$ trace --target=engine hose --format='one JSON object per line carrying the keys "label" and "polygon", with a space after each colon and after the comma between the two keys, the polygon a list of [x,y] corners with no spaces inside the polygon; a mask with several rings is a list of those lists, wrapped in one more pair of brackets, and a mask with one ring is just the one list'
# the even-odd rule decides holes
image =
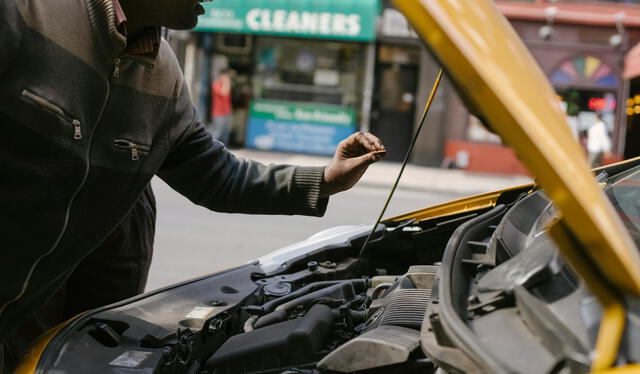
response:
{"label": "engine hose", "polygon": [[[278,305],[270,312],[255,320],[249,319],[245,325],[245,332],[248,329],[256,329],[264,327],[284,321],[288,318],[290,312],[299,306],[306,304],[323,297],[335,297],[341,299],[351,299],[357,295],[357,293],[363,292],[369,287],[370,281],[367,279],[354,279],[334,282],[318,282],[307,286],[295,292],[299,297],[282,302]],[[308,287],[320,283],[325,286],[310,293],[306,293],[314,287]],[[274,304],[268,306],[273,309]],[[334,283],[332,286],[326,283]],[[267,309],[264,304],[263,310]],[[280,301],[279,298],[273,301]],[[252,326],[247,326],[250,322]]]}
{"label": "engine hose", "polygon": [[371,299],[374,300],[378,298],[382,292],[383,292],[394,285],[391,283],[382,283],[375,287],[375,288],[372,293]]}
{"label": "engine hose", "polygon": [[333,296],[342,299],[347,300],[355,297],[357,292],[352,282],[344,282],[318,290],[282,304],[277,307],[274,312],[283,310],[289,312],[301,305],[312,302],[317,299],[322,298],[330,298]]}
{"label": "engine hose", "polygon": [[261,306],[262,312],[265,314],[269,313],[275,310],[280,305],[305,295],[311,292],[324,288],[338,284],[348,282],[355,282],[353,281],[362,282],[364,279],[350,279],[352,280],[330,281],[324,281],[316,282],[312,283],[293,292],[288,295],[278,298],[266,303]]}
{"label": "engine hose", "polygon": [[[304,295],[309,292],[328,287],[342,282],[344,281],[322,281],[318,282],[312,283],[296,291],[266,303],[261,306],[261,309],[264,315],[271,313],[280,305],[296,298]],[[254,324],[259,318],[259,316],[251,316],[245,323],[243,329],[246,333],[255,330]]]}
{"label": "engine hose", "polygon": [[344,282],[345,281],[322,281],[313,283],[301,288],[296,291],[268,302],[262,305],[261,309],[264,314],[270,313],[280,305],[289,301],[295,299],[308,293],[320,289]]}
{"label": "engine hose", "polygon": [[245,323],[243,329],[245,333],[248,332],[255,330],[254,329],[254,325],[255,321],[259,318],[256,316],[250,316]]}

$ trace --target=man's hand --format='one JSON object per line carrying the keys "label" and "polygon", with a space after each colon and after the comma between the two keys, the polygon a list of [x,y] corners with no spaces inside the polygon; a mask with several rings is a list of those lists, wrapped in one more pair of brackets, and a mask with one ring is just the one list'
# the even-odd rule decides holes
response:
{"label": "man's hand", "polygon": [[370,164],[374,163],[382,158],[386,151],[380,140],[380,139],[369,133],[358,132],[339,143],[335,155],[324,171],[324,179],[320,193],[320,197],[327,197],[336,193],[347,190],[353,186],[362,176]]}

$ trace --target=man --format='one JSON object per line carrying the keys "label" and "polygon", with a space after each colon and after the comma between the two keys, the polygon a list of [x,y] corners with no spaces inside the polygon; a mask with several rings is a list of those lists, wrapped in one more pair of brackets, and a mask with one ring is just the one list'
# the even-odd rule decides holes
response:
{"label": "man", "polygon": [[174,55],[166,43],[158,38],[158,25],[176,29],[192,28],[204,10],[196,0],[110,0],[5,0],[0,3],[0,163],[0,235],[2,242],[0,253],[0,342],[4,341],[55,294],[81,261],[97,247],[124,218],[153,175],[157,175],[195,203],[220,212],[323,215],[330,195],[350,188],[380,156],[369,152],[384,149],[379,140],[370,134],[355,134],[341,143],[332,161],[325,168],[262,164],[236,158],[210,136],[199,122]]}

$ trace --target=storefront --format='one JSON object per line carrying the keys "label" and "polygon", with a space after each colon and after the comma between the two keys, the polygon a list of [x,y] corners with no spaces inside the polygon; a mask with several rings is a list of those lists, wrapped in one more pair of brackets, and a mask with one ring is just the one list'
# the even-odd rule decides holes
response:
{"label": "storefront", "polygon": [[207,13],[201,17],[196,31],[186,43],[192,46],[185,49],[185,76],[191,80],[192,93],[201,110],[200,116],[210,122],[211,102],[211,83],[224,68],[230,68],[236,72],[232,89],[234,93],[235,141],[257,149],[332,155],[337,143],[363,126],[367,128],[371,96],[363,93],[371,90],[372,78],[368,75],[373,69],[373,51],[376,34],[376,20],[380,11],[379,0],[217,0],[204,5]]}
{"label": "storefront", "polygon": [[[507,17],[551,83],[558,95],[559,103],[567,115],[567,123],[577,140],[586,145],[587,131],[596,121],[599,114],[607,125],[613,146],[613,154],[607,161],[619,160],[625,152],[625,135],[627,131],[627,108],[630,86],[623,76],[624,58],[630,48],[640,40],[639,7],[630,5],[603,4],[589,6],[559,2],[551,4],[541,0],[531,4],[497,1],[498,6]],[[450,108],[451,112],[445,150],[445,158],[458,167],[471,171],[510,173],[527,173],[512,150],[502,145],[500,139],[484,129],[475,118],[464,110],[462,103],[455,99]]]}
{"label": "storefront", "polygon": [[[390,0],[383,0],[383,10],[377,40],[375,74],[370,130],[384,140],[388,149],[387,160],[401,161],[407,152],[427,98],[440,66],[430,55],[409,24],[406,18],[395,8]],[[441,86],[429,114],[429,118],[416,144],[410,161],[414,164],[429,166],[441,166],[444,137],[446,124],[445,119],[447,97],[450,89],[445,81]]]}

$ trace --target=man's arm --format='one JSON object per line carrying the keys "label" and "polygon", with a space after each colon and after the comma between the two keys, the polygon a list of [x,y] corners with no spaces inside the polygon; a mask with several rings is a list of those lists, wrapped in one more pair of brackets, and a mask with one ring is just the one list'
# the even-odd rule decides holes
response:
{"label": "man's arm", "polygon": [[320,190],[323,179],[323,167],[299,167],[284,165],[266,165],[250,160],[241,159],[228,152],[221,142],[215,141],[202,125],[195,122],[173,148],[158,175],[176,190],[197,204],[216,211],[227,212],[265,214],[296,214],[318,216],[324,215],[328,199],[320,197]]}
{"label": "man's arm", "polygon": [[20,37],[21,33],[19,29],[23,21],[21,15],[19,14],[15,0],[4,0],[0,2],[0,45],[2,50],[0,53],[0,76],[2,76],[9,64],[13,59],[17,51],[20,41]]}
{"label": "man's arm", "polygon": [[226,149],[222,143],[215,141],[199,122],[185,83],[180,81],[174,94],[177,103],[168,127],[174,130],[168,140],[169,154],[157,174],[176,190],[197,204],[216,211],[242,213],[267,214],[294,214],[320,216],[324,214],[330,195],[348,189],[358,181],[370,164],[379,160],[384,153],[384,148],[379,139],[370,134],[360,133],[354,134],[340,143],[335,155],[327,167],[305,167],[286,165],[264,165],[255,161],[237,158]]}

